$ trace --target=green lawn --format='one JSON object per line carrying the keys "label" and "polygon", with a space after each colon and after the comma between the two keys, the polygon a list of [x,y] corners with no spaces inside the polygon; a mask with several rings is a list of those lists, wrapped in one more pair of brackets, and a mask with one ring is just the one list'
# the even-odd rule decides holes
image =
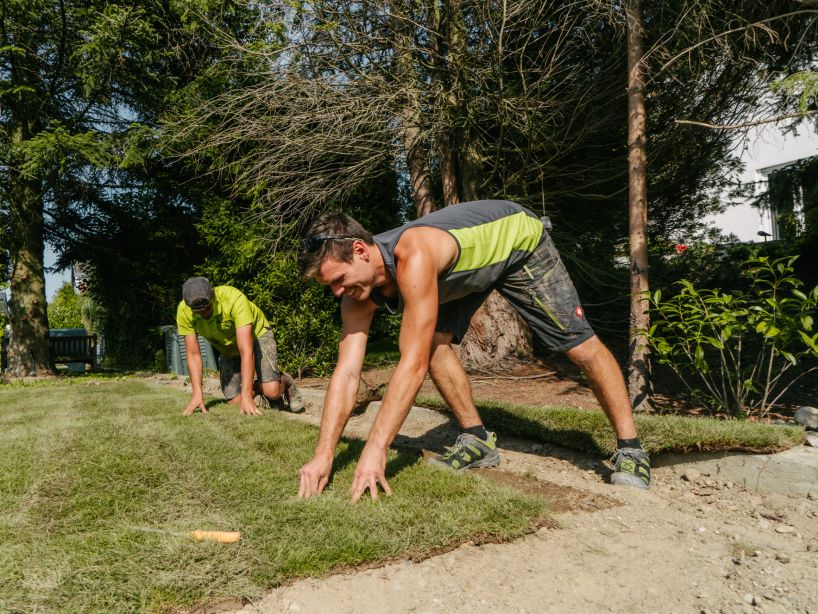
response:
{"label": "green lawn", "polygon": [[[218,403],[209,415],[181,416],[188,396],[185,392],[136,380],[104,380],[81,377],[28,386],[0,385],[0,612],[112,612],[163,610],[228,597],[254,597],[291,577],[322,574],[340,566],[397,557],[417,556],[481,533],[510,538],[524,534],[545,517],[544,502],[472,475],[454,475],[430,469],[410,453],[391,454],[387,473],[395,496],[352,506],[348,501],[348,490],[361,442],[342,443],[336,455],[336,476],[326,496],[307,502],[296,500],[298,469],[311,455],[318,431],[271,412],[260,418],[240,417],[234,408]],[[181,531],[201,529],[242,531],[242,542],[229,545],[195,541],[173,535],[138,531],[135,527]]]}
{"label": "green lawn", "polygon": [[[638,432],[644,448],[651,454],[666,452],[681,453],[696,451],[739,451],[769,453],[781,451],[802,443],[805,439],[804,427],[768,424],[739,420],[723,420],[710,418],[655,415],[636,415]],[[613,430],[603,412],[566,407],[537,407],[482,400],[475,402],[486,427],[503,434],[514,435],[570,448],[600,457],[611,456],[615,451],[616,441]],[[417,405],[445,411],[446,405],[439,396],[421,394],[416,401]]]}

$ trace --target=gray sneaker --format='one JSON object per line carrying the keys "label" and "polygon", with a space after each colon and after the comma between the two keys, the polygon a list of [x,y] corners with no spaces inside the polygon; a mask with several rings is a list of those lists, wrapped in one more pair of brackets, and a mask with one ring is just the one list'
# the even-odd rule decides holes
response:
{"label": "gray sneaker", "polygon": [[281,381],[284,386],[284,390],[282,394],[282,398],[285,402],[288,409],[291,413],[301,413],[305,411],[305,405],[302,396],[291,375],[285,372],[282,376]]}
{"label": "gray sneaker", "polygon": [[456,471],[482,467],[492,467],[500,464],[500,457],[496,448],[496,434],[488,431],[488,440],[482,440],[469,433],[461,433],[454,444],[442,455],[427,459],[430,465]]}
{"label": "gray sneaker", "polygon": [[271,406],[270,400],[262,394],[257,394],[254,398],[254,403],[255,407],[261,410],[269,409]]}
{"label": "gray sneaker", "polygon": [[649,488],[650,484],[650,460],[648,455],[642,448],[620,448],[610,460],[614,465],[614,471],[611,476],[611,483],[617,485],[625,485],[645,489]]}

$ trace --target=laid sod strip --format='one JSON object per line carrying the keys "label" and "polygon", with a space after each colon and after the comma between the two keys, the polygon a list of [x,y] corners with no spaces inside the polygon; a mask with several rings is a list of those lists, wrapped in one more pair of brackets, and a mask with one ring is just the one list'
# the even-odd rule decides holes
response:
{"label": "laid sod strip", "polygon": [[[781,451],[802,443],[806,439],[803,427],[763,424],[746,421],[655,415],[645,416],[637,415],[635,419],[643,447],[651,454],[666,452],[682,453],[694,451],[739,451],[769,453]],[[599,457],[611,456],[615,451],[615,435],[603,412],[561,407],[536,407],[481,400],[475,402],[487,428],[502,434],[517,436],[574,449]],[[431,395],[419,395],[415,405],[445,411],[446,404],[440,397]]]}
{"label": "laid sod strip", "polygon": [[[270,412],[259,418],[240,416],[234,407],[219,403],[207,415],[181,416],[188,397],[186,392],[134,380],[0,387],[0,612],[103,612],[164,611],[230,597],[251,598],[292,577],[321,575],[335,568],[398,557],[419,557],[479,535],[506,539],[525,534],[546,517],[543,501],[473,475],[455,475],[428,467],[411,453],[390,453],[387,474],[395,496],[351,505],[347,495],[362,442],[342,442],[336,455],[334,480],[325,496],[307,502],[296,500],[299,467],[311,457],[318,430]],[[241,541],[232,545],[195,540],[174,534],[196,530],[241,531]]]}

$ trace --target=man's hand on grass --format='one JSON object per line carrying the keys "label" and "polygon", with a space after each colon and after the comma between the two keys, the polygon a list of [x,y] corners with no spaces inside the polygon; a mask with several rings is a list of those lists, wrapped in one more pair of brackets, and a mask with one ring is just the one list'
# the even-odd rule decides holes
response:
{"label": "man's hand on grass", "polygon": [[202,395],[194,395],[186,408],[183,413],[183,415],[187,416],[193,413],[199,408],[203,413],[209,413],[204,403]]}
{"label": "man's hand on grass", "polygon": [[240,413],[246,415],[263,415],[260,409],[255,406],[254,400],[252,396],[248,397],[242,395],[239,403],[240,407]]}
{"label": "man's hand on grass", "polygon": [[321,494],[329,481],[332,465],[332,458],[327,459],[323,457],[316,456],[300,469],[300,484],[298,498],[310,498]]}
{"label": "man's hand on grass", "polygon": [[352,485],[352,502],[356,503],[367,489],[369,489],[371,498],[375,501],[378,497],[378,484],[382,487],[387,496],[391,496],[392,492],[385,477],[386,459],[386,450],[378,449],[367,444],[362,453],[356,468]]}

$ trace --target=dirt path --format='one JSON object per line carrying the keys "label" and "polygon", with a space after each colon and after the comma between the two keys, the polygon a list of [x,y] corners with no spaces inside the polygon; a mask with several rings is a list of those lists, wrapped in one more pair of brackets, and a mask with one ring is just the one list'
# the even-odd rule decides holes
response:
{"label": "dirt path", "polygon": [[[706,475],[681,477],[682,468],[667,466],[656,469],[650,492],[606,485],[607,468],[605,464],[553,447],[501,436],[502,466],[482,473],[487,478],[513,482],[550,500],[560,526],[545,529],[513,543],[464,546],[421,562],[403,561],[372,569],[301,581],[274,590],[260,602],[246,605],[241,614],[289,612],[330,613],[437,612],[626,612],[630,614],[664,612],[788,612],[818,613],[818,502],[811,496],[759,495]],[[414,409],[395,444],[427,450],[439,449],[457,433],[444,415],[428,410]],[[366,413],[351,420],[346,435],[365,436],[377,408],[373,404]],[[319,390],[309,393],[316,402],[306,415],[291,418],[317,423],[320,417]],[[564,394],[588,397],[584,391],[571,389]]]}

